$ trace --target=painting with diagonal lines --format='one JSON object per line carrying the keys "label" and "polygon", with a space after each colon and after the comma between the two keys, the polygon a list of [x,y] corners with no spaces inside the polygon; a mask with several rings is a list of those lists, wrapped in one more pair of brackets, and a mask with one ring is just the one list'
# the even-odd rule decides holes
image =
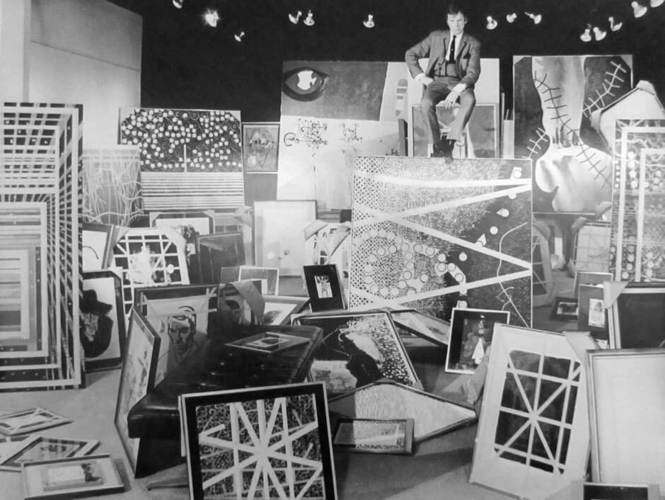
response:
{"label": "painting with diagonal lines", "polygon": [[530,322],[531,296],[531,183],[530,160],[477,159],[459,160],[449,163],[440,158],[358,157],[355,165],[353,200],[352,255],[350,273],[350,308],[358,310],[389,306],[414,308],[447,320],[459,296],[466,295],[468,306],[510,311],[511,323],[528,326]]}
{"label": "painting with diagonal lines", "polygon": [[632,88],[632,57],[628,55],[610,55],[576,56],[514,56],[515,157],[534,159],[534,212],[597,212],[610,201],[612,164],[611,153],[597,131],[591,127],[591,113],[610,105]]}
{"label": "painting with diagonal lines", "polygon": [[334,476],[330,444],[330,436],[324,388],[321,384],[298,384],[268,388],[183,395],[186,435],[189,451],[190,489],[191,497],[198,499],[335,499]]}

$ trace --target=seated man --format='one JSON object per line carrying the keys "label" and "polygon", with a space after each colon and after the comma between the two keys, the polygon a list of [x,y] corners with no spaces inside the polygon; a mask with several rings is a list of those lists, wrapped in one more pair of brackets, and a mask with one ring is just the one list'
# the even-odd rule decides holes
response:
{"label": "seated man", "polygon": [[[463,32],[468,19],[461,7],[451,3],[447,10],[447,25],[450,29],[434,31],[426,38],[406,51],[405,59],[412,77],[423,84],[425,88],[421,103],[421,109],[426,119],[429,138],[433,146],[433,156],[444,156],[451,159],[455,141],[459,140],[466,124],[470,117],[475,104],[474,86],[480,74],[480,42],[475,38]],[[460,106],[446,139],[442,138],[436,112],[436,105],[443,100],[445,108],[452,108],[459,97]],[[425,57],[429,57],[425,73],[421,69],[417,60]]]}

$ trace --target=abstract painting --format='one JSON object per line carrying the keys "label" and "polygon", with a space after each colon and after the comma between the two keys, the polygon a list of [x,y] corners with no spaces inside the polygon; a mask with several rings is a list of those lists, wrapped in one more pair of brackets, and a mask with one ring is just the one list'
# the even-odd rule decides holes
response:
{"label": "abstract painting", "polygon": [[578,349],[595,349],[595,344],[588,334],[577,332],[573,342],[561,334],[497,324],[495,328],[480,416],[471,472],[469,481],[522,498],[539,499],[547,498],[573,480],[584,478],[587,468],[589,435],[585,377],[582,361],[576,353]]}
{"label": "abstract painting", "polygon": [[240,111],[162,109],[156,108],[135,108],[121,110],[120,143],[140,147],[142,197],[145,210],[204,209],[234,209],[244,205],[244,197],[240,115]]}
{"label": "abstract painting", "polygon": [[190,497],[195,500],[227,498],[243,499],[270,498],[283,500],[312,499],[335,500],[336,493],[325,392],[323,385],[318,383],[182,395],[182,402],[189,475]]}
{"label": "abstract painting", "polygon": [[309,376],[314,380],[325,382],[328,394],[341,394],[385,378],[410,386],[421,387],[419,380],[391,319],[387,312],[371,312],[369,313],[348,313],[304,315],[293,319],[296,325],[316,326],[323,329],[324,336],[322,344],[316,349]]}
{"label": "abstract painting", "polygon": [[665,281],[665,226],[663,222],[663,211],[665,207],[665,169],[663,165],[665,158],[665,120],[616,120],[615,162],[612,204],[612,218],[610,271],[616,280],[631,281]]}
{"label": "abstract painting", "polygon": [[591,127],[591,113],[613,103],[632,88],[632,57],[624,55],[603,55],[577,56],[513,56],[514,81],[515,158],[530,158],[534,163],[534,212],[574,212],[597,213],[609,204],[611,191],[611,153],[597,131]]}
{"label": "abstract painting", "polygon": [[81,282],[81,238],[80,215],[81,199],[80,170],[80,152],[82,148],[82,105],[32,103],[7,103],[0,105],[1,140],[0,161],[0,273],[3,277],[0,287],[0,390],[78,387],[82,380],[82,364],[79,331],[79,305]]}
{"label": "abstract painting", "polygon": [[409,307],[448,320],[459,295],[466,295],[469,306],[509,311],[512,323],[530,326],[531,292],[531,187],[530,164],[529,160],[469,159],[449,163],[439,158],[361,157],[356,160],[353,198],[352,258],[350,276],[350,309],[367,309],[382,307]]}

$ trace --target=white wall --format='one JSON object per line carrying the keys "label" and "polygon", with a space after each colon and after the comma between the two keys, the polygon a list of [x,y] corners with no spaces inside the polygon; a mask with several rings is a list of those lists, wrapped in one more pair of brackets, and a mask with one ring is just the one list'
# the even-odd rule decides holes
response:
{"label": "white wall", "polygon": [[30,0],[0,0],[0,102],[15,101],[22,101],[27,99],[27,75],[28,67],[26,55],[29,43],[30,5]]}
{"label": "white wall", "polygon": [[83,139],[85,148],[109,147],[117,144],[118,112],[120,107],[140,106],[140,83],[142,24],[141,16],[103,0],[31,0],[31,31],[28,52],[28,97],[31,102],[60,102],[83,105]]}

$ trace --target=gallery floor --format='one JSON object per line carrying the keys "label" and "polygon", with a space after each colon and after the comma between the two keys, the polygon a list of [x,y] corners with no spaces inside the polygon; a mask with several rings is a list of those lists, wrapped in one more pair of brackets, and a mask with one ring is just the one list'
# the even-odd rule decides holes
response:
{"label": "gallery floor", "polygon": [[[355,454],[335,451],[335,467],[339,500],[363,499],[410,500],[452,499],[486,500],[513,498],[467,482],[471,466],[476,424],[416,444],[413,456]],[[104,496],[109,499],[137,500],[141,499],[184,500],[188,498],[188,490],[184,488],[147,489],[153,482],[183,477],[185,466],[178,466],[138,480],[127,475],[128,463],[113,423],[120,370],[91,373],[87,378],[87,387],[80,390],[25,392],[0,394],[0,413],[40,406],[56,412],[73,420],[70,424],[43,431],[44,436],[65,438],[96,439],[100,441],[98,453],[107,453],[116,459],[124,473],[127,489],[123,494]],[[444,373],[445,351],[435,347],[419,347],[409,351],[425,390],[454,400],[460,398],[460,389],[467,376]],[[0,500],[19,500],[23,498],[20,473],[0,471]],[[541,324],[546,323],[551,308],[547,307],[534,310]],[[569,283],[560,274],[557,289],[565,288]],[[566,329],[574,329],[574,325],[567,325]],[[558,328],[562,325],[551,325]]]}

